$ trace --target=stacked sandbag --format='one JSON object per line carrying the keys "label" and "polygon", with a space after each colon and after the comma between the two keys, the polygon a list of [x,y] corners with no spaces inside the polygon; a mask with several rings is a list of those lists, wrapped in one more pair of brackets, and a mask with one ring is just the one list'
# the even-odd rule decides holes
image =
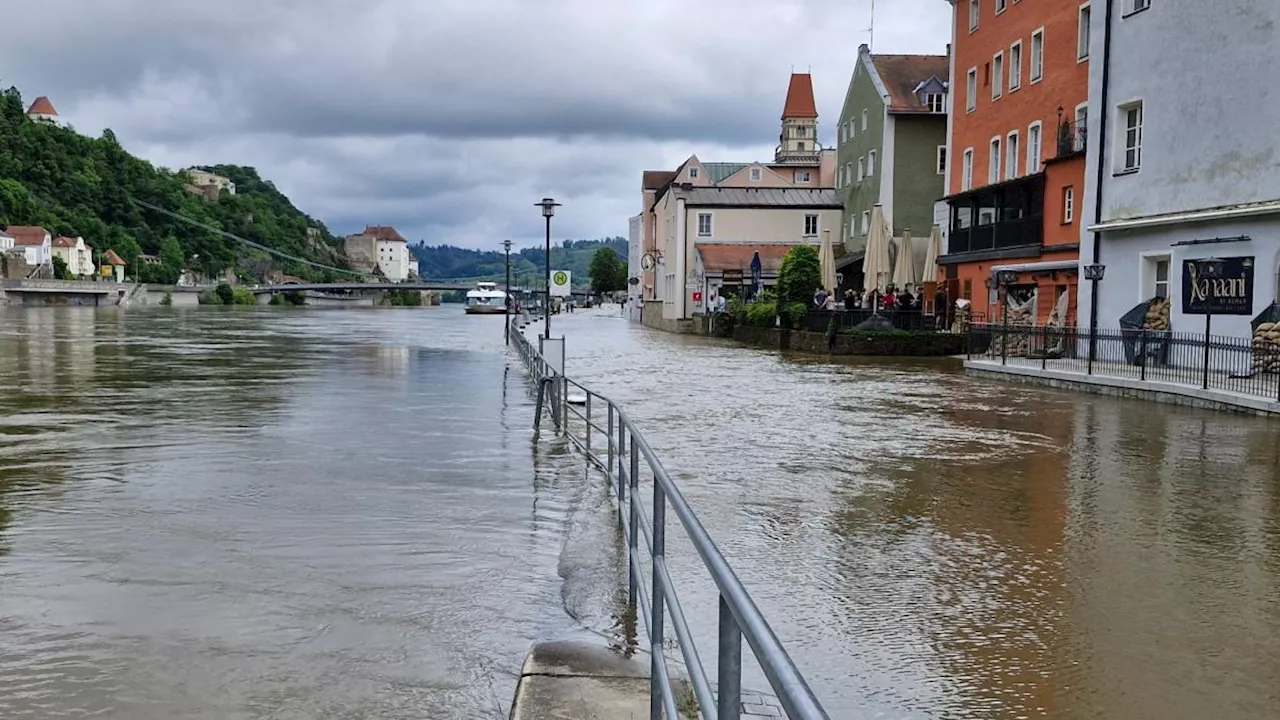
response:
{"label": "stacked sandbag", "polygon": [[1146,311],[1142,325],[1143,329],[1157,331],[1166,331],[1170,329],[1171,301],[1167,298],[1155,298],[1150,303]]}
{"label": "stacked sandbag", "polygon": [[957,334],[968,334],[971,322],[971,305],[967,303],[957,303],[955,309],[952,328],[953,332]]}
{"label": "stacked sandbag", "polygon": [[1280,372],[1280,323],[1263,322],[1254,330],[1252,340],[1253,354],[1252,367],[1254,372]]}

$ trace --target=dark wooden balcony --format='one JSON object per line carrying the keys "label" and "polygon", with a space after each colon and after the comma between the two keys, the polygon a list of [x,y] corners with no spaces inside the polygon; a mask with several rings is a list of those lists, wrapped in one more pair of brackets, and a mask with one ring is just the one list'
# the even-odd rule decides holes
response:
{"label": "dark wooden balcony", "polygon": [[1011,248],[1043,245],[1044,173],[1037,174],[979,188],[952,196],[946,200],[951,207],[947,255],[952,255],[1004,250]]}

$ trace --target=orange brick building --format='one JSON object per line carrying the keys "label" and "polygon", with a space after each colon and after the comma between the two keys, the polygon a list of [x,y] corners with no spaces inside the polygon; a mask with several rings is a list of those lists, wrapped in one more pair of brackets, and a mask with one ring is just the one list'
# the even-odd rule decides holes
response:
{"label": "orange brick building", "polygon": [[1066,323],[1075,324],[1081,208],[1084,193],[1088,84],[1090,5],[1076,0],[952,0],[953,16],[950,122],[948,136],[946,251],[939,261],[941,277],[952,299],[964,297],[973,303],[974,319],[1000,319],[996,271],[1004,269],[1019,273],[1009,293],[1035,309],[1035,322],[1046,323],[1060,295],[1068,294]]}

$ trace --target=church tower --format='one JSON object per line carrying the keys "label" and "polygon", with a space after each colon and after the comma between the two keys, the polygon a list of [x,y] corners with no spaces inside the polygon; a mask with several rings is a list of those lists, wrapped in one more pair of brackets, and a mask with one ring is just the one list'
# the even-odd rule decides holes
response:
{"label": "church tower", "polygon": [[782,123],[779,144],[775,152],[775,163],[780,164],[794,164],[811,165],[819,163],[821,152],[817,132],[817,112],[811,75],[807,73],[792,73],[781,118]]}

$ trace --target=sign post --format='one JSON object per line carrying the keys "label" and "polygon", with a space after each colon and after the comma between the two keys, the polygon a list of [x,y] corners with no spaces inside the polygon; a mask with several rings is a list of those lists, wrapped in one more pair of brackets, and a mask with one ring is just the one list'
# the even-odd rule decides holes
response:
{"label": "sign post", "polygon": [[1254,276],[1254,259],[1251,255],[1246,257],[1188,259],[1183,261],[1182,286],[1182,297],[1183,313],[1188,315],[1201,314],[1205,315],[1204,364],[1202,375],[1202,389],[1208,389],[1211,352],[1211,319],[1214,314],[1252,315]]}

